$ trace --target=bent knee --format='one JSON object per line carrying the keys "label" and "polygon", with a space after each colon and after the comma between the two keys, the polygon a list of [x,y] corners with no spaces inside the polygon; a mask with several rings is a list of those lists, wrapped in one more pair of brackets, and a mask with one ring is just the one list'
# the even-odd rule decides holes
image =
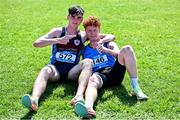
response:
{"label": "bent knee", "polygon": [[49,74],[49,78],[51,81],[55,81],[59,80],[60,76],[59,72],[58,71],[54,65],[48,65],[44,67],[47,71],[47,74]]}
{"label": "bent knee", "polygon": [[93,64],[93,60],[88,58],[84,59],[83,58],[82,63],[84,63]]}
{"label": "bent knee", "polygon": [[91,86],[98,88],[101,88],[102,86],[102,79],[99,78],[95,75],[94,75],[90,77],[89,80],[88,85]]}
{"label": "bent knee", "polygon": [[85,68],[92,69],[93,65],[93,60],[91,59],[85,58],[87,59],[85,59],[81,61],[82,63],[83,68]]}
{"label": "bent knee", "polygon": [[121,51],[125,54],[129,54],[133,53],[133,48],[129,45],[127,45],[123,47]]}
{"label": "bent knee", "polygon": [[123,47],[123,51],[127,52],[132,51],[133,51],[132,47],[129,45],[127,45]]}
{"label": "bent knee", "polygon": [[48,65],[48,66],[43,67],[41,70],[41,71],[46,73],[47,74],[52,74],[53,72],[52,68]]}

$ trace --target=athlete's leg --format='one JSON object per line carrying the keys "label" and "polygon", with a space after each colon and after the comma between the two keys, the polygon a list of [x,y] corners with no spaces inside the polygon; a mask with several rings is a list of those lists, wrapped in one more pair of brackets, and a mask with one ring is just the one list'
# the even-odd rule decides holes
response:
{"label": "athlete's leg", "polygon": [[139,99],[146,99],[148,98],[142,91],[138,84],[138,77],[137,73],[136,58],[134,52],[131,46],[127,45],[128,46],[125,46],[121,49],[119,54],[118,55],[118,60],[120,64],[125,66],[127,70],[131,80],[131,85],[132,83],[133,90],[138,98]]}
{"label": "athlete's leg", "polygon": [[68,73],[68,80],[75,81],[77,81],[82,70],[83,66],[83,62],[81,60],[81,62],[73,67]]}
{"label": "athlete's leg", "polygon": [[88,82],[88,84],[85,94],[85,103],[81,102],[78,101],[75,105],[75,111],[78,115],[82,117],[89,118],[96,116],[96,114],[93,108],[94,102],[96,101],[98,92],[98,89],[102,87],[103,83],[103,82],[99,74],[98,73],[94,73],[90,78]]}
{"label": "athlete's leg", "polygon": [[118,55],[118,60],[120,64],[125,66],[128,72],[130,77],[132,78],[137,77],[137,71],[136,62],[136,58],[134,53],[132,47],[128,45],[129,46],[125,46],[121,49],[119,54]]}
{"label": "athlete's leg", "polygon": [[73,80],[77,80],[78,78],[78,87],[75,97],[71,100],[71,104],[73,104],[77,101],[81,99],[81,100],[83,99],[83,95],[86,88],[89,77],[92,75],[92,69],[93,63],[91,59],[85,59],[83,60],[77,65],[71,69],[68,75],[68,79]]}
{"label": "athlete's leg", "polygon": [[40,97],[45,90],[47,85],[48,80],[51,81],[57,81],[59,78],[59,73],[56,69],[55,66],[51,65],[50,65],[43,67],[40,72],[34,84],[32,95],[33,96],[28,95],[24,95],[22,98],[22,104],[27,108],[30,110],[37,111],[38,107],[38,101]]}
{"label": "athlete's leg", "polygon": [[47,85],[48,81],[51,82],[58,81],[60,77],[60,75],[58,71],[54,65],[48,65],[44,67],[43,67],[40,72],[34,84],[32,95],[32,98],[39,99],[42,94],[42,92],[43,94],[45,90]]}
{"label": "athlete's leg", "polygon": [[88,84],[85,94],[85,106],[86,106],[88,110],[93,112],[94,111],[93,108],[95,102],[97,98],[98,93],[98,89],[100,89],[102,87],[103,83],[102,78],[96,73],[94,73],[90,78],[88,82]]}

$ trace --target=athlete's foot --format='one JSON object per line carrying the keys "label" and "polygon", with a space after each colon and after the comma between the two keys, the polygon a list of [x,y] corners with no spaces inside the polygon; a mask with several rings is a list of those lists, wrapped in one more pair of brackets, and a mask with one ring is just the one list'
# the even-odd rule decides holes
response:
{"label": "athlete's foot", "polygon": [[30,111],[35,112],[38,110],[38,100],[32,100],[32,97],[29,95],[24,95],[22,98],[22,102],[23,106],[29,109]]}
{"label": "athlete's foot", "polygon": [[95,110],[94,112],[93,108],[89,107],[89,108],[86,107],[84,103],[80,102],[78,102],[76,103],[74,108],[77,115],[83,118],[94,118],[96,115]]}
{"label": "athlete's foot", "polygon": [[74,106],[75,113],[82,118],[87,118],[88,116],[88,111],[84,103],[80,102],[77,102]]}
{"label": "athlete's foot", "polygon": [[142,92],[141,88],[137,88],[133,90],[134,95],[136,96],[138,100],[147,100],[148,98],[148,96]]}
{"label": "athlete's foot", "polygon": [[75,96],[70,102],[71,105],[75,105],[76,103],[80,101],[80,102],[84,103],[84,99],[83,96],[82,96],[78,95],[80,96]]}
{"label": "athlete's foot", "polygon": [[96,112],[92,109],[94,108],[87,108],[88,110],[88,118],[92,118],[96,117]]}

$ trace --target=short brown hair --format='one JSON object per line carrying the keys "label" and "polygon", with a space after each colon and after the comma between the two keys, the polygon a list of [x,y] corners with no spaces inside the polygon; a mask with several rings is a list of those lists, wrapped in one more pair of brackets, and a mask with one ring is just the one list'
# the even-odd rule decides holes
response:
{"label": "short brown hair", "polygon": [[75,6],[71,6],[68,10],[68,15],[79,15],[79,14],[83,16],[84,12],[83,8],[78,5],[73,5]]}
{"label": "short brown hair", "polygon": [[84,28],[88,27],[89,26],[93,26],[101,28],[100,27],[100,23],[101,25],[99,18],[95,16],[90,16],[89,18],[83,21],[83,24]]}

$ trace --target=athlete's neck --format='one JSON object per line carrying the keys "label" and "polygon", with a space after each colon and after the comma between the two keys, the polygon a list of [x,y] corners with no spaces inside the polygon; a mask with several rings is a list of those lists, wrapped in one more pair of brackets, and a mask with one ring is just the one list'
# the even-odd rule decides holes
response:
{"label": "athlete's neck", "polygon": [[95,49],[98,45],[99,40],[100,41],[99,37],[89,40],[90,42],[90,46]]}
{"label": "athlete's neck", "polygon": [[90,47],[94,48],[95,50],[98,44],[98,42],[94,41],[92,42],[90,42]]}
{"label": "athlete's neck", "polygon": [[76,35],[77,34],[79,30],[78,31],[78,27],[74,27],[69,25],[67,27],[67,33],[71,35]]}

